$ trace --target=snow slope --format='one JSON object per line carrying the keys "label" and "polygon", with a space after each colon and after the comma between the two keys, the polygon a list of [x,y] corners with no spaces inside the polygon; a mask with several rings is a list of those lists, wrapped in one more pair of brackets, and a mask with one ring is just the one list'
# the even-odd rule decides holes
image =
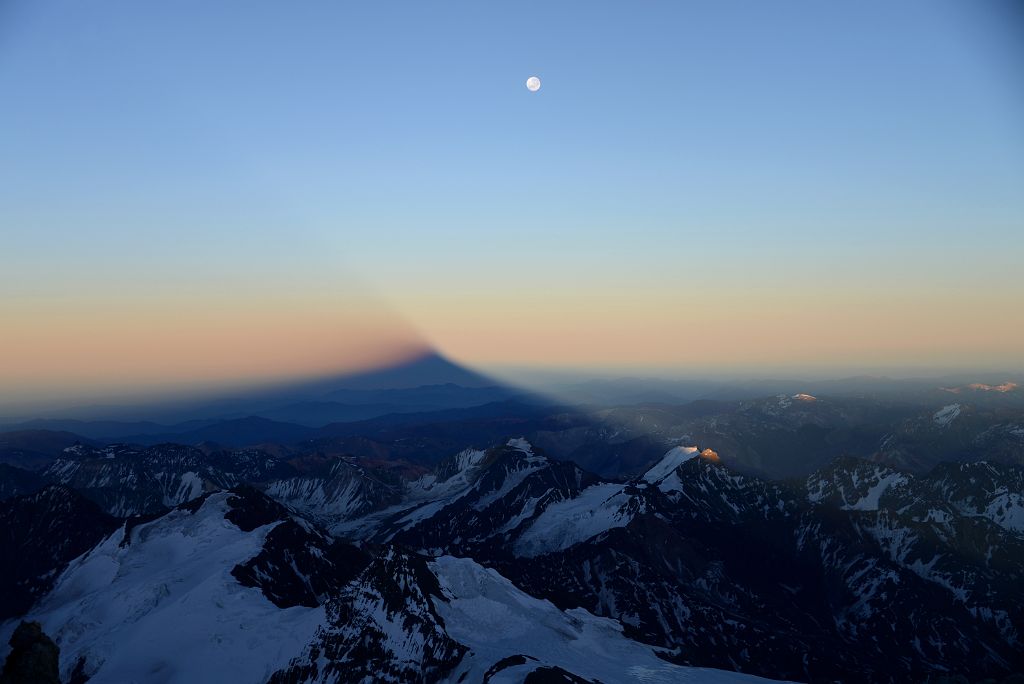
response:
{"label": "snow slope", "polygon": [[338,459],[324,472],[281,479],[270,483],[266,490],[268,495],[296,509],[325,524],[330,524],[359,517],[399,499],[401,494],[397,488],[382,482],[369,475],[360,466]]}
{"label": "snow slope", "polygon": [[852,466],[816,472],[807,478],[807,500],[812,503],[831,501],[844,510],[874,511],[879,509],[881,497],[891,488],[906,485],[911,480],[908,475],[884,466],[865,463],[858,463]]}
{"label": "snow slope", "polygon": [[550,504],[532,523],[516,542],[515,547],[516,556],[531,557],[566,548],[615,527],[625,527],[634,515],[625,507],[631,498],[622,485],[609,483],[594,485],[586,489],[575,498]]}
{"label": "snow slope", "polygon": [[892,486],[904,484],[908,481],[906,476],[901,473],[893,472],[877,475],[877,481],[873,484],[862,497],[844,507],[854,510],[863,510],[867,511],[878,510],[881,496]]}
{"label": "snow slope", "polygon": [[364,516],[340,521],[329,526],[332,533],[356,539],[369,538],[386,520],[396,529],[406,529],[436,514],[471,491],[475,474],[485,455],[483,451],[467,449],[449,459],[450,472],[446,473],[447,477],[440,477],[434,473],[428,473],[413,481],[406,483],[403,500],[399,503],[373,512]]}
{"label": "snow slope", "polygon": [[1000,491],[987,505],[982,515],[988,518],[1005,529],[1020,534],[1024,534],[1024,495],[1014,492]]}
{"label": "snow slope", "polygon": [[[117,531],[92,550],[71,563],[48,596],[25,618],[42,622],[44,631],[59,644],[61,676],[66,680],[82,657],[92,684],[143,682],[192,684],[206,682],[261,682],[299,653],[325,618],[323,607],[278,609],[258,589],[241,586],[230,574],[233,567],[257,554],[274,523],[246,533],[226,519],[228,492],[211,495],[195,513],[178,509],[152,522],[134,528],[130,545],[122,546],[123,531]],[[0,638],[5,647],[17,621],[10,621],[0,628]]]}
{"label": "snow slope", "polygon": [[505,658],[520,655],[522,662],[500,670],[489,679],[492,684],[521,682],[527,673],[538,667],[559,667],[576,675],[605,682],[643,682],[651,684],[685,682],[720,684],[770,681],[758,677],[725,671],[678,666],[660,659],[651,647],[623,637],[621,625],[613,620],[597,617],[582,609],[562,611],[549,602],[526,595],[495,570],[484,568],[472,560],[444,556],[429,564],[448,601],[434,600],[435,609],[444,622],[448,635],[471,649],[448,677],[448,681],[481,682],[488,671]]}
{"label": "snow slope", "polygon": [[[635,496],[636,489],[628,485],[603,483],[590,486],[574,498],[549,504],[544,510],[517,539],[514,549],[517,556],[530,557],[565,549],[611,529],[626,526],[636,515],[647,511],[642,499]],[[656,485],[665,490],[679,487],[678,470],[680,465],[698,455],[698,446],[674,447],[655,465],[647,471],[637,486]]]}
{"label": "snow slope", "polygon": [[438,468],[439,474],[431,473],[407,484],[403,501],[365,516],[336,523],[330,526],[331,533],[355,539],[363,539],[372,536],[384,526],[388,530],[381,535],[385,540],[392,539],[397,532],[407,530],[432,517],[469,494],[476,492],[481,495],[472,503],[476,511],[482,511],[518,486],[530,475],[550,465],[550,461],[534,453],[532,447],[524,438],[510,439],[506,446],[523,453],[523,457],[515,459],[509,466],[496,489],[486,491],[478,478],[486,466],[486,452],[468,449],[450,458]]}
{"label": "snow slope", "polygon": [[663,458],[654,466],[645,473],[642,479],[652,484],[656,484],[672,473],[685,461],[697,456],[699,448],[695,446],[689,446],[685,447],[676,447],[667,452]]}
{"label": "snow slope", "polygon": [[945,406],[933,415],[933,422],[940,427],[946,427],[956,418],[961,414],[961,405],[956,403]]}

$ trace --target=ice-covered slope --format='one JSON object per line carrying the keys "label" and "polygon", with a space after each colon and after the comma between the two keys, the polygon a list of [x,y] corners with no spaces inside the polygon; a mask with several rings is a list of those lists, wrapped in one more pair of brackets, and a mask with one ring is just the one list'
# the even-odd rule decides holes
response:
{"label": "ice-covered slope", "polygon": [[[198,506],[178,509],[148,524],[139,525],[130,531],[130,543],[124,543],[125,532],[119,530],[73,562],[58,580],[51,592],[31,610],[26,619],[37,620],[60,647],[60,669],[65,681],[77,667],[94,684],[134,682],[261,682],[299,653],[323,621],[323,607],[277,608],[258,588],[244,587],[232,575],[232,569],[260,553],[267,535],[278,523],[263,524],[247,531],[228,518],[234,517],[249,527],[228,502],[233,495],[223,491],[210,496]],[[0,629],[0,643],[5,645],[16,623],[11,620]]]}
{"label": "ice-covered slope", "polygon": [[636,508],[630,505],[634,498],[624,485],[610,483],[594,484],[579,493],[577,497],[550,504],[526,529],[515,543],[516,554],[523,557],[530,557],[569,547],[610,529],[625,526],[632,518]]}
{"label": "ice-covered slope", "polygon": [[378,535],[388,537],[434,515],[466,494],[470,493],[479,475],[486,455],[484,451],[467,449],[442,461],[434,472],[425,474],[418,478],[404,483],[399,500],[388,506],[359,515],[339,519],[330,525],[333,532],[355,539],[360,539]]}
{"label": "ice-covered slope", "polygon": [[521,682],[527,674],[536,670],[561,670],[589,680],[609,682],[642,682],[651,684],[685,682],[716,684],[768,681],[751,675],[674,665],[659,658],[651,647],[623,637],[621,624],[613,620],[597,617],[582,609],[560,610],[549,602],[528,596],[493,569],[486,569],[471,560],[444,556],[429,564],[438,581],[444,600],[434,601],[437,614],[443,619],[448,635],[469,648],[468,653],[449,676],[448,681],[484,681],[489,671],[491,684]]}
{"label": "ice-covered slope", "polygon": [[273,481],[267,486],[266,493],[277,500],[289,505],[328,526],[363,516],[390,505],[398,503],[401,499],[401,488],[399,484],[384,482],[358,465],[342,459],[335,459],[309,473]]}
{"label": "ice-covered slope", "polygon": [[513,537],[516,529],[551,503],[572,497],[598,479],[571,463],[551,460],[523,439],[511,439],[504,445],[483,451],[464,451],[446,460],[432,473],[406,484],[403,502],[368,515],[333,525],[331,531],[346,538],[371,539],[381,542],[394,541],[438,555],[445,553],[468,555],[483,545],[501,545]]}
{"label": "ice-covered slope", "polygon": [[660,461],[645,473],[642,479],[652,484],[656,484],[667,477],[675,471],[683,461],[696,457],[699,451],[698,447],[694,446],[680,446],[672,449],[665,454]]}
{"label": "ice-covered slope", "polygon": [[547,504],[540,513],[523,526],[514,545],[516,556],[531,557],[565,549],[614,529],[626,527],[637,517],[656,512],[664,517],[679,515],[712,517],[721,510],[730,517],[754,514],[766,517],[772,513],[782,513],[783,507],[779,494],[773,487],[728,471],[718,463],[716,454],[710,450],[701,451],[697,446],[674,447],[640,479],[625,484],[607,483],[594,484],[568,498]]}
{"label": "ice-covered slope", "polygon": [[327,622],[297,659],[271,679],[274,684],[314,682],[362,682],[380,684],[455,682],[523,682],[531,672],[558,673],[566,678],[551,681],[583,681],[664,683],[693,681],[715,684],[766,681],[749,675],[674,665],[659,658],[652,647],[624,637],[620,623],[595,616],[582,609],[562,611],[550,602],[530,597],[493,569],[487,569],[470,559],[445,556],[433,560],[387,545],[376,559],[327,606]]}
{"label": "ice-covered slope", "polygon": [[933,414],[933,422],[940,427],[946,427],[961,414],[961,405],[955,403],[945,406]]}

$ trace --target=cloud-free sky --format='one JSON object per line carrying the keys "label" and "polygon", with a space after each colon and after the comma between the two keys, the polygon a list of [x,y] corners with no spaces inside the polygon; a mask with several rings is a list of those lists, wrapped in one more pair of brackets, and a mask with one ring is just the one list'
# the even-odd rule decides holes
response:
{"label": "cloud-free sky", "polygon": [[[672,2],[177,2],[16,0],[0,5],[0,384],[13,391],[306,374],[379,362],[427,343],[470,363],[707,368],[790,366],[1021,365],[1024,345],[1024,15],[1013,2],[888,1]],[[545,86],[530,94],[523,81],[535,73]]]}

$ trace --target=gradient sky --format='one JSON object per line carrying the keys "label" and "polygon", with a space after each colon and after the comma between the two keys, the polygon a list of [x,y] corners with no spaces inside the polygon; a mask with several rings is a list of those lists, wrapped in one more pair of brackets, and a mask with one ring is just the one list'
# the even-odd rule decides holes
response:
{"label": "gradient sky", "polygon": [[[1015,2],[877,1],[836,2],[444,3],[17,1],[0,3],[0,386],[14,392],[304,374],[381,362],[428,343],[464,362],[493,365],[709,368],[934,366],[1021,367],[1024,351],[1024,17]],[[523,82],[534,73],[544,81],[540,93],[529,94]]]}

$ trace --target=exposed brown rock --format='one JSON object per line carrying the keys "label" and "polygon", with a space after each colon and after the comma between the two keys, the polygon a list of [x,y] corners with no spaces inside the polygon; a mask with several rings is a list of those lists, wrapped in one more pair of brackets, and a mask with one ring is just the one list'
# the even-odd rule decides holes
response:
{"label": "exposed brown rock", "polygon": [[22,621],[16,629],[9,642],[12,648],[0,676],[0,684],[60,684],[59,671],[59,647],[43,632],[40,623]]}

